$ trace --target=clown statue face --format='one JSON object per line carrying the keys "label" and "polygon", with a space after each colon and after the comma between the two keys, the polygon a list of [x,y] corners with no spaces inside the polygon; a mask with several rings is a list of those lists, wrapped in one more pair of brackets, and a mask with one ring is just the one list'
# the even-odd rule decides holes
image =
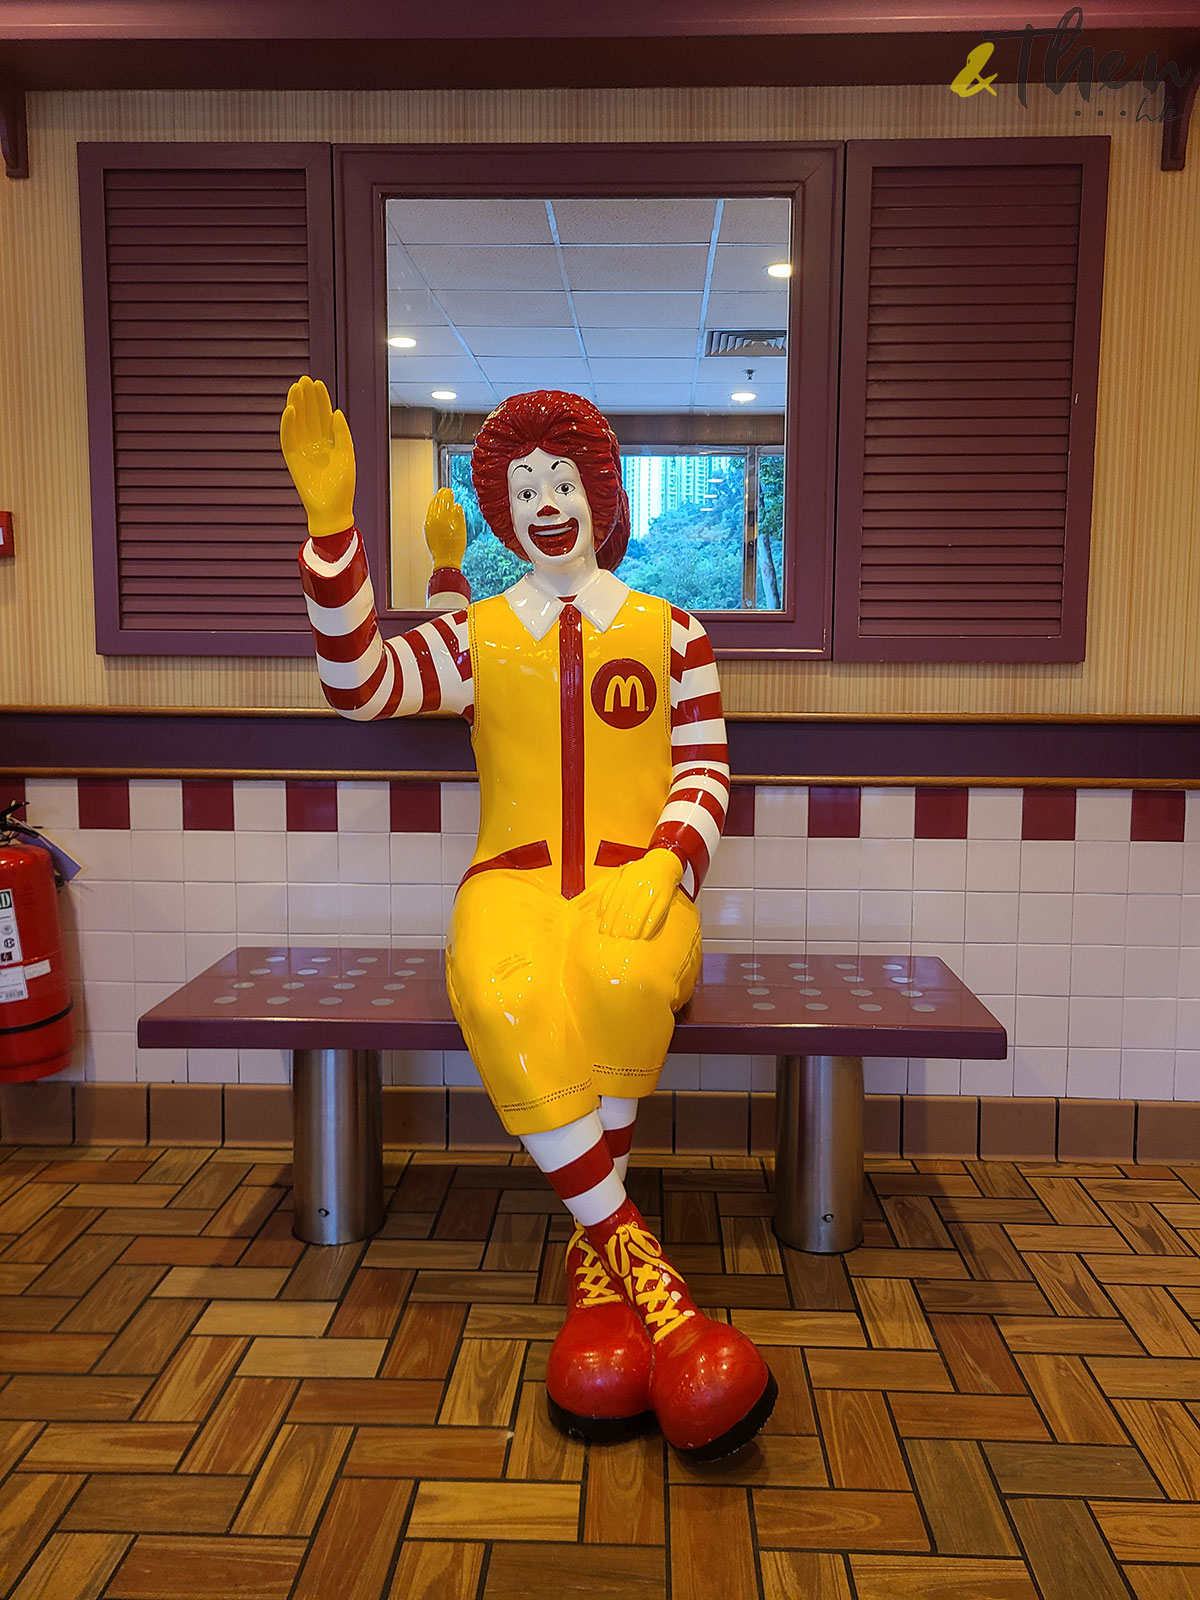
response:
{"label": "clown statue face", "polygon": [[540,447],[508,464],[509,513],[520,550],[558,594],[575,593],[596,569],[591,511],[576,462],[550,453]]}

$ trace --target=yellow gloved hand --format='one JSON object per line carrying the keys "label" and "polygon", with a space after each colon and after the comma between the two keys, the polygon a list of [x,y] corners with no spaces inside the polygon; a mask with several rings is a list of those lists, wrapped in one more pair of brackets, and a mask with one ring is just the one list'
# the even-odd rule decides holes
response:
{"label": "yellow gloved hand", "polygon": [[459,570],[465,553],[467,536],[465,514],[462,507],[455,502],[452,489],[446,487],[437,491],[429,503],[424,524],[424,533],[434,569],[447,568]]}
{"label": "yellow gloved hand", "polygon": [[614,871],[600,901],[600,933],[614,937],[632,939],[653,938],[663,926],[676,889],[682,878],[685,863],[671,851],[656,848],[637,861],[631,862]]}
{"label": "yellow gloved hand", "polygon": [[280,426],[280,442],[287,466],[306,511],[310,536],[316,539],[346,531],[354,522],[355,461],[353,444],[343,412],[333,410],[325,383],[305,376],[290,387]]}

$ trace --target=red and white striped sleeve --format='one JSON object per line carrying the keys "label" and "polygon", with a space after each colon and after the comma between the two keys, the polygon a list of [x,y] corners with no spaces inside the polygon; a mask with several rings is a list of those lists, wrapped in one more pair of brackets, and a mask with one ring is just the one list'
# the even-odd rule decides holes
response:
{"label": "red and white striped sleeve", "polygon": [[302,581],[316,649],[319,674],[326,699],[344,718],[369,720],[437,711],[454,712],[473,719],[473,681],[465,610],[449,611],[393,639],[384,640],[378,628],[372,587],[360,535],[354,527],[341,534],[307,541],[299,553]]}
{"label": "red and white striped sleeve", "polygon": [[671,712],[672,784],[648,848],[669,848],[685,862],[681,888],[695,900],[724,827],[730,788],[730,771],[719,680],[710,642],[701,624],[692,615],[671,607]]}

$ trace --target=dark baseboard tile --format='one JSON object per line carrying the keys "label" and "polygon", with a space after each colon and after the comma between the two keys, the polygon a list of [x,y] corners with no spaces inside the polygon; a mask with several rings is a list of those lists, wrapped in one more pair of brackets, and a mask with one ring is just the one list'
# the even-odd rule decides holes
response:
{"label": "dark baseboard tile", "polygon": [[[1200,1163],[1200,1103],[1031,1098],[867,1095],[864,1110],[864,1145],[869,1156]],[[8,1145],[184,1145],[291,1146],[292,1134],[290,1089],[286,1086],[39,1082],[0,1085],[0,1141]],[[765,1093],[663,1091],[642,1101],[635,1144],[640,1153],[769,1155],[774,1149],[774,1095]],[[386,1085],[383,1092],[385,1144],[401,1148],[516,1150],[519,1142],[506,1134],[482,1089]]]}

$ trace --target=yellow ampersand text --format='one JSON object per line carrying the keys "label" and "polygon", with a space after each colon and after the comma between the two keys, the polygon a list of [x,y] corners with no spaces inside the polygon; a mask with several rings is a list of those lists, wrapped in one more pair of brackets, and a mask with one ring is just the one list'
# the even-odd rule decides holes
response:
{"label": "yellow ampersand text", "polygon": [[981,69],[988,61],[994,49],[994,45],[989,42],[984,42],[972,49],[964,66],[952,81],[950,87],[953,92],[963,98],[968,98],[985,89],[995,97],[996,92],[992,86],[999,74],[993,74],[986,78],[981,75]]}

